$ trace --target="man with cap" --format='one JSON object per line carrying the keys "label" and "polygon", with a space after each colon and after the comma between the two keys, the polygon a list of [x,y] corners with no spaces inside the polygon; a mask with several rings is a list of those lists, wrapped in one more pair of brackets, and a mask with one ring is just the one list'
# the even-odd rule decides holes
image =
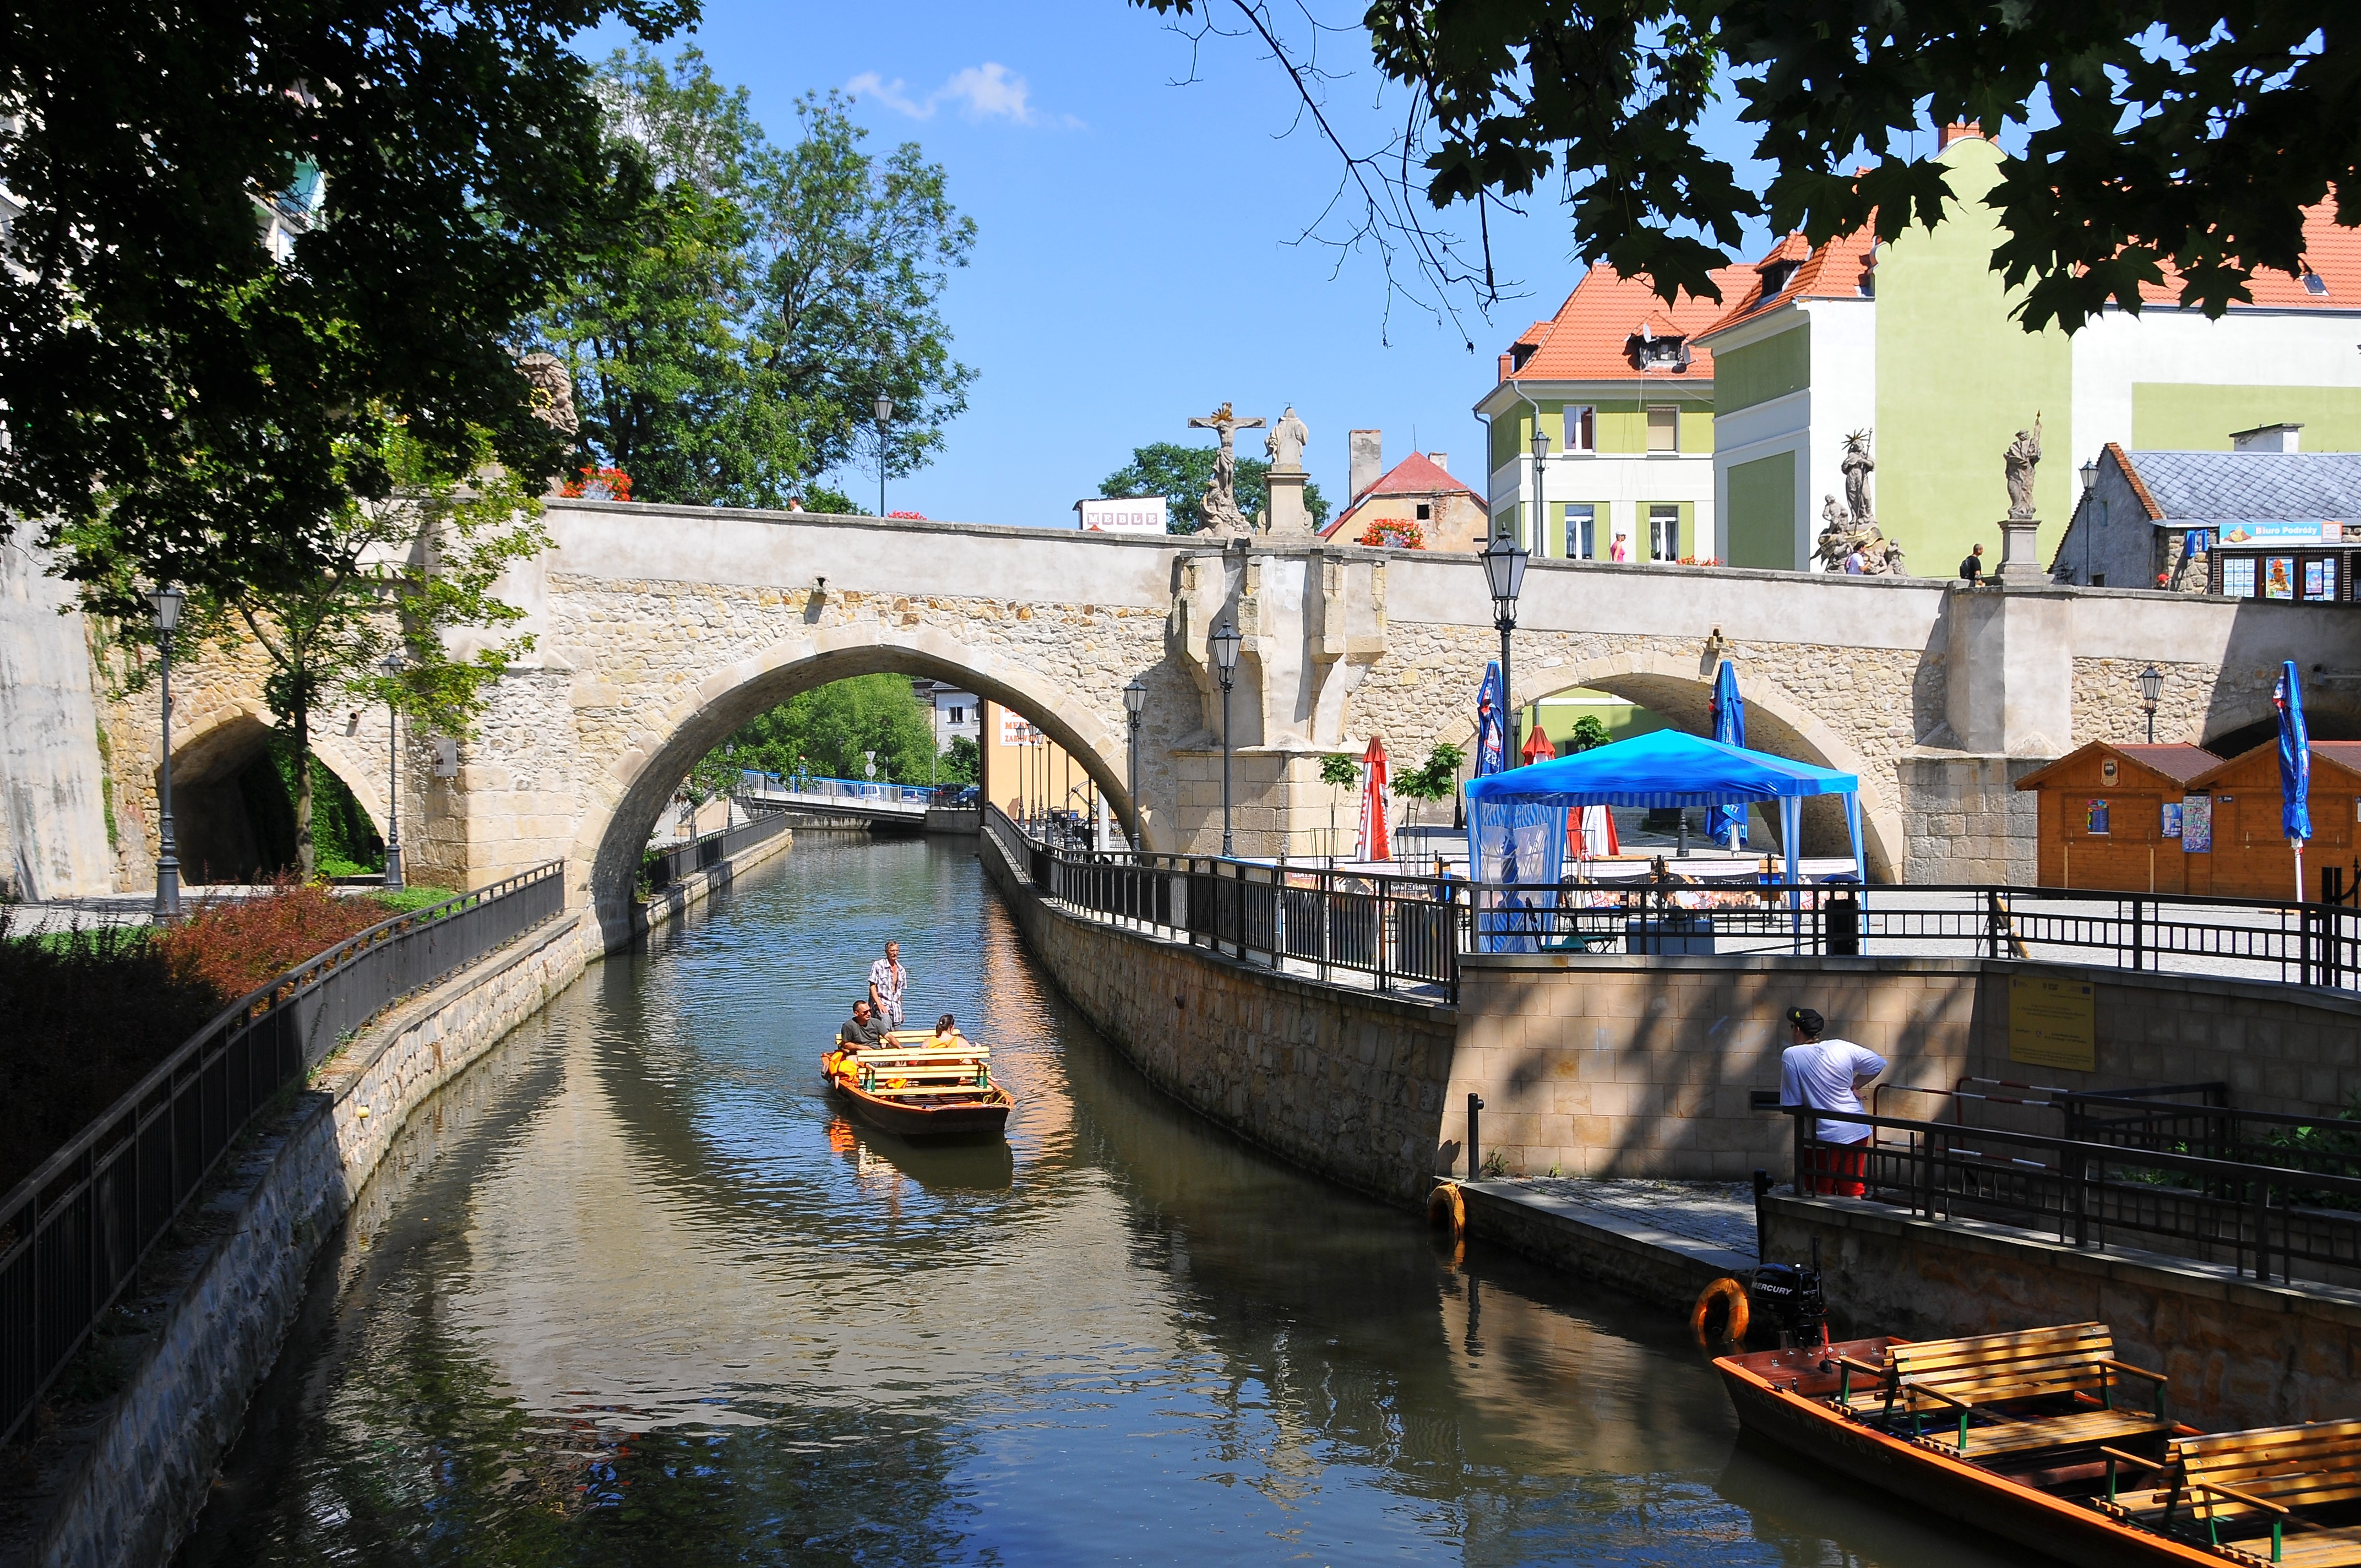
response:
{"label": "man with cap", "polygon": [[[1852,1042],[1822,1038],[1827,1022],[1818,1011],[1798,1005],[1784,1014],[1795,1041],[1782,1056],[1780,1100],[1783,1106],[1860,1113],[1865,1111],[1857,1090],[1883,1072],[1888,1065],[1884,1058]],[[1817,1118],[1811,1170],[1795,1172],[1797,1192],[1853,1197],[1864,1196],[1865,1146],[1873,1130],[1861,1123]]]}

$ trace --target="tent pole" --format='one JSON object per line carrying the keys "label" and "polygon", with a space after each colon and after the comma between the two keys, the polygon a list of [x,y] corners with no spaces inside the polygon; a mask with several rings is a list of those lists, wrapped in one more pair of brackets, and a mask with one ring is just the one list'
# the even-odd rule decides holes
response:
{"label": "tent pole", "polygon": [[1791,914],[1791,943],[1793,951],[1800,956],[1801,949],[1797,840],[1799,835],[1800,800],[1794,796],[1780,796],[1781,821]]}

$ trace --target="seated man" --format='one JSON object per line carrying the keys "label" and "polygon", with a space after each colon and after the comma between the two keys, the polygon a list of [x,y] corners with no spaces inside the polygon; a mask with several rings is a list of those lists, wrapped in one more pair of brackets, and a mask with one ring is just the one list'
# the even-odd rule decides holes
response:
{"label": "seated man", "polygon": [[883,1045],[886,1040],[886,1031],[872,1012],[869,1002],[864,997],[854,1004],[852,1015],[840,1029],[836,1057],[840,1058],[858,1054],[862,1049]]}

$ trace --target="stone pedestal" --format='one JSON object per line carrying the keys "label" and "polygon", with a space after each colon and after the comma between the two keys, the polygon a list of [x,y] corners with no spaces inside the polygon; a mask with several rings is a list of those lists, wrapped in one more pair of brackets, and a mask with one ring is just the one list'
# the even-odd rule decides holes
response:
{"label": "stone pedestal", "polygon": [[1290,472],[1274,469],[1267,476],[1268,498],[1266,533],[1275,541],[1309,538],[1312,533],[1312,521],[1303,501],[1303,490],[1309,476],[1301,470]]}
{"label": "stone pedestal", "polygon": [[2003,543],[2000,562],[1993,575],[2004,585],[2047,583],[2049,576],[2037,558],[2037,520],[2004,519],[1999,524]]}

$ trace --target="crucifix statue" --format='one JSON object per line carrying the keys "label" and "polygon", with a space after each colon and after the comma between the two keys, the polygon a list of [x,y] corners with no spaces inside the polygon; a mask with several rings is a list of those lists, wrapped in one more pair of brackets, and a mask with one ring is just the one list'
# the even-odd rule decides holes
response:
{"label": "crucifix statue", "polygon": [[1190,418],[1188,426],[1217,431],[1220,444],[1212,477],[1200,500],[1200,534],[1213,537],[1246,536],[1251,531],[1237,505],[1235,490],[1235,433],[1241,429],[1263,428],[1267,422],[1261,417],[1245,418],[1235,415],[1230,402],[1225,401],[1213,414]]}

